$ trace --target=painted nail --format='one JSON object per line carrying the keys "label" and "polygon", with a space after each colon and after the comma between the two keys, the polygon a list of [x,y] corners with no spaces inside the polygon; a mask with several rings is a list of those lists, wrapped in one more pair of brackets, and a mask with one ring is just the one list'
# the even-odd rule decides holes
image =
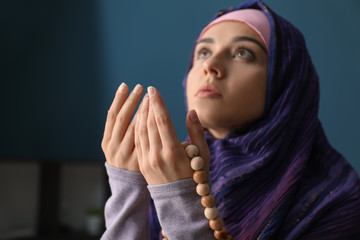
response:
{"label": "painted nail", "polygon": [[189,114],[190,119],[194,122],[200,121],[199,120],[197,114],[195,110],[191,110]]}
{"label": "painted nail", "polygon": [[154,87],[150,86],[147,88],[147,92],[148,92],[150,97],[154,95],[155,94],[155,90]]}
{"label": "painted nail", "polygon": [[124,82],[122,82],[119,87],[118,90],[120,93],[124,92],[126,85]]}
{"label": "painted nail", "polygon": [[141,85],[139,84],[137,84],[134,89],[133,92],[138,93],[142,92],[141,91]]}

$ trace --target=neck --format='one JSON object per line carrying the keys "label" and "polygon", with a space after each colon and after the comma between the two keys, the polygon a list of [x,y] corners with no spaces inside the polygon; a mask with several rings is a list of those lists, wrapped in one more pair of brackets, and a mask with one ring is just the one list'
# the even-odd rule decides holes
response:
{"label": "neck", "polygon": [[240,128],[207,128],[207,131],[214,137],[218,139],[224,139],[230,132],[234,132],[235,131],[239,133],[240,134],[244,134],[249,129],[250,125],[249,123],[249,125],[238,127]]}

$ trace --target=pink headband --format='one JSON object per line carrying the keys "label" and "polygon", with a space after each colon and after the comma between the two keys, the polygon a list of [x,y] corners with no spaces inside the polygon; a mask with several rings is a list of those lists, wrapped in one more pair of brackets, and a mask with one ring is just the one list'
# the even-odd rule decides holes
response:
{"label": "pink headband", "polygon": [[270,34],[271,30],[270,24],[266,16],[262,11],[254,9],[245,9],[241,10],[238,10],[227,13],[211,22],[201,31],[198,41],[204,33],[212,26],[218,23],[225,21],[239,21],[245,23],[255,31],[259,35],[266,47],[267,51],[269,51],[270,38]]}

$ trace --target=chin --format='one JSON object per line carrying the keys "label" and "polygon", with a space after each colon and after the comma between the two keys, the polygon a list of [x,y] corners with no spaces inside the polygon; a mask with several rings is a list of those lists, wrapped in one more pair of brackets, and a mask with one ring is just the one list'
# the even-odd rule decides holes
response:
{"label": "chin", "polygon": [[198,109],[195,109],[198,115],[200,123],[201,123],[203,127],[208,128],[213,128],[213,126],[219,126],[223,124],[225,119],[221,118],[222,114],[219,114],[219,112],[213,111],[206,111]]}

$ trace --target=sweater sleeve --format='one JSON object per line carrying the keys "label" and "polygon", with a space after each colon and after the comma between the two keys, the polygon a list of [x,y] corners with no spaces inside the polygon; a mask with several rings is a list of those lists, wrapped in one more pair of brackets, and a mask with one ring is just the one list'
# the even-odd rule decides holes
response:
{"label": "sweater sleeve", "polygon": [[196,194],[196,183],[191,179],[185,179],[170,183],[158,185],[148,186],[151,196],[153,199],[157,214],[161,225],[168,238],[177,240],[186,239],[209,240],[214,239],[213,232],[209,226],[209,220],[204,215],[204,208],[201,204],[201,197]]}
{"label": "sweater sleeve", "polygon": [[145,240],[150,239],[150,230],[148,214],[150,199],[150,195],[147,188],[147,184],[141,173],[127,171],[115,168],[105,164],[109,179],[109,183],[112,195],[107,201],[105,207],[105,218],[106,230],[100,239],[105,240],[126,239],[139,240]]}

